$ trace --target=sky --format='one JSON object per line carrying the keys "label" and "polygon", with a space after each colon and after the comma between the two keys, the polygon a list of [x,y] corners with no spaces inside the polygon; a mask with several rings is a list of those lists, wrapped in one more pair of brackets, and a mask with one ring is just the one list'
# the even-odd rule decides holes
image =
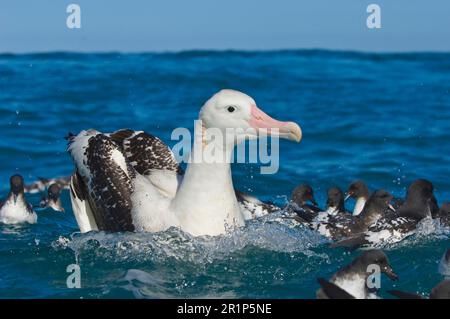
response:
{"label": "sky", "polygon": [[[234,0],[38,0],[0,0],[0,52],[85,51],[111,51],[132,52],[155,51],[176,51],[194,49],[234,49],[257,50],[312,48],[367,51],[450,51],[450,0],[444,0]],[[366,11],[368,4],[379,4],[381,11],[381,29],[369,29],[365,23],[369,15]],[[68,29],[66,7],[73,3],[81,7],[81,29]]]}

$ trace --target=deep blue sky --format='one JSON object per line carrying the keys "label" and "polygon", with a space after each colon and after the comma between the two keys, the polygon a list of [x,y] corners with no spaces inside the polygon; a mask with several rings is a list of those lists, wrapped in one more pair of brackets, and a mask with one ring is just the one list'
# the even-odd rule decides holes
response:
{"label": "deep blue sky", "polygon": [[[307,48],[347,49],[367,51],[450,51],[450,0],[307,0],[130,0],[124,1],[102,0],[41,0],[37,1],[15,0],[0,0],[0,52],[19,52],[64,50],[79,51],[158,51],[192,49],[262,49]],[[382,11],[382,30],[371,30],[366,27],[366,6],[371,3],[380,4]],[[71,3],[80,4],[82,11],[82,29],[71,30],[66,27],[66,6]]]}

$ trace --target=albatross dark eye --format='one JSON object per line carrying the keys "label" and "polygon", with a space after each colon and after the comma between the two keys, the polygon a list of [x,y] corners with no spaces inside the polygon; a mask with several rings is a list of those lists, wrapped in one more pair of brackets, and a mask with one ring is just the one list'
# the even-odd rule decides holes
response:
{"label": "albatross dark eye", "polygon": [[234,106],[230,106],[226,109],[229,110],[227,111],[231,113],[235,111],[236,108]]}

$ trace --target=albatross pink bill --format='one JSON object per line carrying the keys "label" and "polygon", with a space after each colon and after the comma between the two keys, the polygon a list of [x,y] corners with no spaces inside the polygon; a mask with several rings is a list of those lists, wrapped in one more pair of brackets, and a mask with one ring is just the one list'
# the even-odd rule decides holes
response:
{"label": "albatross pink bill", "polygon": [[249,123],[253,128],[257,130],[262,129],[266,129],[268,134],[277,136],[288,139],[293,141],[300,142],[302,135],[302,131],[299,125],[293,122],[285,122],[279,121],[271,117],[260,109],[255,105],[252,105],[251,110],[251,118]]}

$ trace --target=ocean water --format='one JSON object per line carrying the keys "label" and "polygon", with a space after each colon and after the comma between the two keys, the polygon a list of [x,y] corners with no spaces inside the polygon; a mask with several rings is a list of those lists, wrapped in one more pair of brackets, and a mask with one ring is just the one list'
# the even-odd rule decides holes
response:
{"label": "ocean water", "polygon": [[[171,146],[170,134],[175,127],[192,128],[200,107],[213,93],[223,88],[235,88],[253,96],[261,108],[274,117],[299,122],[305,135],[301,144],[280,141],[280,168],[276,175],[260,175],[258,164],[233,164],[233,176],[235,187],[262,198],[285,204],[293,188],[300,183],[309,183],[315,190],[316,199],[324,207],[326,190],[333,185],[346,188],[351,181],[361,178],[373,189],[384,188],[401,197],[409,183],[418,178],[427,178],[434,183],[438,202],[450,201],[450,53],[434,53],[376,54],[312,50],[307,51],[253,52],[219,52],[199,51],[153,54],[91,54],[57,53],[16,55],[0,54],[0,194],[2,198],[7,195],[9,175],[20,172],[29,183],[40,177],[68,176],[74,169],[66,150],[65,134],[89,128],[107,132],[122,128],[145,130],[160,137]],[[37,225],[0,226],[0,298],[162,298],[219,297],[242,298],[314,298],[318,277],[328,277],[360,253],[329,248],[325,239],[303,228],[293,228],[270,219],[249,222],[246,227],[216,238],[193,238],[175,229],[155,234],[113,234],[99,233],[79,234],[70,205],[69,193],[65,191],[62,196],[66,212],[40,211]],[[424,225],[418,235],[384,249],[401,280],[394,283],[383,277],[380,295],[388,299],[387,289],[401,289],[425,294],[442,279],[437,270],[440,257],[450,245],[449,232],[434,225]],[[68,289],[66,266],[75,263],[81,267],[81,289]],[[38,203],[40,194],[27,196],[30,203]]]}

